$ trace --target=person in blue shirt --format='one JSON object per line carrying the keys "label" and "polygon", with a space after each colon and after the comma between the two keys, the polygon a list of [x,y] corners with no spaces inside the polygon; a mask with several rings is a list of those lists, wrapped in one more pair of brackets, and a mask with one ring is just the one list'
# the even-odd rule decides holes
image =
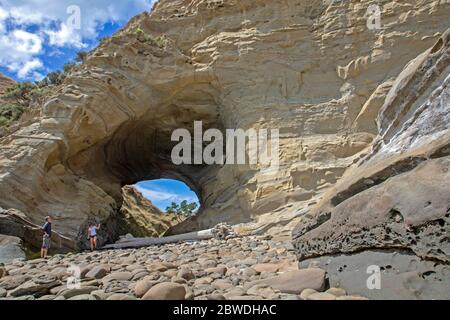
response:
{"label": "person in blue shirt", "polygon": [[97,246],[97,232],[101,225],[100,224],[96,225],[92,223],[89,225],[88,232],[88,238],[90,241],[90,243],[91,251],[95,250]]}
{"label": "person in blue shirt", "polygon": [[46,216],[45,218],[45,222],[42,228],[43,232],[44,231],[42,244],[41,249],[41,258],[47,259],[48,250],[50,249],[50,239],[52,231],[52,220],[50,216]]}

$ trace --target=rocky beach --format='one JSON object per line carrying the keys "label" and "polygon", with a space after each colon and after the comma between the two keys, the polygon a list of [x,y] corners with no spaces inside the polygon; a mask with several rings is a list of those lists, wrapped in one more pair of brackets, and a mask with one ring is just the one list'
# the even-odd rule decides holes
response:
{"label": "rocky beach", "polygon": [[[299,270],[293,248],[289,241],[274,241],[267,237],[248,236],[224,240],[213,239],[189,243],[171,244],[134,249],[96,251],[53,256],[47,260],[39,259],[25,261],[17,260],[0,268],[0,295],[3,299],[26,300],[133,300],[137,299],[148,300],[162,299],[191,300],[358,300],[367,298],[349,293],[341,288],[330,288],[327,284],[325,271],[314,266]],[[74,280],[74,271],[79,269],[80,275],[78,286]]]}
{"label": "rocky beach", "polygon": [[[0,284],[1,299],[62,300],[128,300],[132,299],[229,300],[263,299],[270,300],[450,299],[450,2],[441,0],[368,1],[288,0],[158,0],[109,34],[60,72],[35,82],[22,82],[0,75]],[[171,178],[183,183],[196,197],[198,211],[175,212],[176,202],[164,212],[135,188],[138,183]],[[43,222],[53,219],[49,259],[35,259],[43,242]],[[220,237],[210,232],[218,225],[227,223],[233,230],[233,237]],[[188,142],[183,152],[178,152],[184,136]],[[95,238],[99,250],[87,251]],[[173,243],[153,244],[164,239],[176,239]],[[247,160],[257,149],[258,161]],[[161,189],[152,192],[161,198]],[[163,199],[179,199],[178,194]]]}

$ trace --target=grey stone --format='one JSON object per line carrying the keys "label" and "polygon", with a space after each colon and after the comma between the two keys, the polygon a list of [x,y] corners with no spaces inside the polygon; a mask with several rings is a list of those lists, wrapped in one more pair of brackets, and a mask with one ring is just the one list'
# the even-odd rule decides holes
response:
{"label": "grey stone", "polygon": [[[329,280],[330,286],[344,288],[350,295],[359,295],[373,299],[450,299],[450,266],[433,261],[422,260],[414,254],[397,250],[367,250],[355,254],[327,256],[313,258],[319,261],[320,267],[326,270]],[[368,278],[374,274],[367,270],[369,266],[380,266],[380,289],[369,289],[367,285]],[[300,266],[309,265],[309,260],[301,261]]]}
{"label": "grey stone", "polygon": [[248,285],[266,284],[274,289],[278,290],[283,293],[300,294],[304,289],[311,288],[320,291],[324,290],[325,286],[325,271],[321,269],[317,268],[311,268],[307,269],[303,269],[294,271],[287,272],[275,277],[254,281]]}
{"label": "grey stone", "polygon": [[88,272],[87,272],[85,276],[88,278],[91,278],[100,279],[104,277],[105,277],[108,272],[107,268],[104,267],[104,266],[98,265],[100,266],[95,266]]}
{"label": "grey stone", "polygon": [[0,234],[0,263],[10,263],[17,259],[25,259],[26,255],[24,250],[22,246],[22,240],[17,237]]}
{"label": "grey stone", "polygon": [[136,297],[133,296],[128,294],[118,293],[116,293],[111,295],[105,300],[136,300]]}
{"label": "grey stone", "polygon": [[33,280],[30,280],[22,284],[13,290],[9,291],[9,295],[15,297],[29,295],[36,295],[40,296],[44,295],[49,292],[50,289],[60,284],[60,281],[54,276],[50,274],[44,274],[33,278]]}
{"label": "grey stone", "polygon": [[154,286],[143,296],[142,300],[185,300],[186,290],[184,286],[176,283],[164,282],[165,283],[160,283]]}
{"label": "grey stone", "polygon": [[88,295],[93,291],[98,289],[97,287],[91,286],[87,286],[85,287],[75,288],[71,289],[67,289],[59,293],[58,292],[58,296],[63,296],[65,299],[69,299],[76,296],[83,295]]}
{"label": "grey stone", "polygon": [[96,297],[92,296],[94,295],[86,294],[82,294],[78,295],[71,297],[68,299],[66,300],[96,300]]}
{"label": "grey stone", "polygon": [[194,279],[195,277],[192,271],[186,268],[181,268],[178,272],[177,276],[180,278],[184,279],[188,281]]}
{"label": "grey stone", "polygon": [[110,281],[116,280],[119,281],[127,281],[132,279],[133,275],[131,272],[125,271],[120,271],[118,272],[114,272],[103,278],[102,281],[104,284]]}
{"label": "grey stone", "polygon": [[324,292],[317,292],[310,294],[307,298],[307,300],[336,300],[336,298],[334,295]]}

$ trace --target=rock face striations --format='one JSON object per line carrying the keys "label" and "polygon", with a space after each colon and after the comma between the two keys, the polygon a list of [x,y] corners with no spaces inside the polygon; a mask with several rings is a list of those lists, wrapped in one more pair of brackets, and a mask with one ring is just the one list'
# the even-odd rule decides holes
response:
{"label": "rock face striations", "polygon": [[135,188],[131,186],[125,186],[123,189],[123,203],[119,213],[120,217],[118,219],[123,220],[118,225],[123,229],[122,234],[129,233],[136,237],[158,237],[162,235],[171,227],[185,219],[184,217],[163,213],[156,207]]}
{"label": "rock face striations", "polygon": [[450,29],[430,48],[409,63],[393,83],[377,119],[378,133],[367,156],[347,171],[344,177],[332,188],[325,193],[321,202],[303,218],[294,231],[294,240],[300,260],[319,257],[321,262],[325,264],[329,255],[339,255],[329,267],[332,281],[364,284],[360,277],[367,277],[366,268],[373,264],[385,268],[386,289],[371,293],[373,297],[394,298],[449,298],[450,280],[449,276],[450,248],[449,234],[450,213]]}
{"label": "rock face striations", "polygon": [[[355,1],[290,0],[279,2],[268,0],[160,0],[152,11],[132,18],[128,25],[89,54],[84,64],[69,75],[59,90],[43,105],[41,115],[35,122],[0,140],[0,207],[21,211],[35,224],[49,213],[55,216],[55,228],[77,244],[83,239],[87,222],[91,219],[106,222],[111,238],[119,236],[118,211],[123,201],[121,187],[144,179],[175,178],[186,182],[199,196],[203,211],[170,229],[170,234],[205,229],[223,221],[233,224],[244,223],[249,232],[289,236],[295,224],[294,239],[300,260],[341,253],[350,254],[364,250],[405,249],[404,255],[448,263],[448,210],[449,206],[448,147],[448,40],[445,31],[449,26],[450,4],[444,1],[412,0],[380,4],[381,24],[379,29],[368,28],[368,8],[380,1]],[[278,129],[280,137],[280,169],[275,172],[267,172],[257,165],[174,165],[171,159],[173,129],[183,128],[193,131],[194,121],[202,121],[204,129]]]}

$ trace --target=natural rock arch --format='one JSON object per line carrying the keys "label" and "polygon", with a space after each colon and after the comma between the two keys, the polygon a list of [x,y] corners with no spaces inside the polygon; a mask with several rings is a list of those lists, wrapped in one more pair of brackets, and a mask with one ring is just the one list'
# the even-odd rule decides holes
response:
{"label": "natural rock arch", "polygon": [[[47,100],[37,121],[2,139],[0,161],[0,207],[19,209],[36,224],[48,213],[56,215],[57,229],[75,242],[81,238],[87,220],[93,216],[107,223],[110,236],[115,237],[114,215],[120,203],[120,186],[143,179],[165,177],[181,179],[198,192],[204,211],[173,229],[174,233],[209,227],[220,221],[234,223],[251,222],[245,226],[251,232],[269,231],[289,236],[292,228],[326,190],[344,175],[347,168],[364,156],[377,132],[375,120],[394,78],[408,62],[434,43],[437,33],[446,29],[446,22],[429,12],[430,8],[422,4],[411,14],[402,19],[394,19],[380,31],[367,30],[364,17],[368,4],[353,5],[350,1],[337,6],[323,1],[286,1],[275,9],[272,0],[223,1],[220,5],[207,1],[174,1],[162,0],[151,13],[144,13],[132,19],[126,27],[111,38],[104,40]],[[267,177],[248,166],[174,166],[169,162],[170,134],[174,128],[189,128],[195,120],[202,120],[206,128],[276,128],[280,130],[282,166],[276,175]],[[398,37],[397,28],[415,31]],[[427,24],[427,28],[417,28],[418,22]],[[439,8],[438,12],[445,15],[447,7]]]}

